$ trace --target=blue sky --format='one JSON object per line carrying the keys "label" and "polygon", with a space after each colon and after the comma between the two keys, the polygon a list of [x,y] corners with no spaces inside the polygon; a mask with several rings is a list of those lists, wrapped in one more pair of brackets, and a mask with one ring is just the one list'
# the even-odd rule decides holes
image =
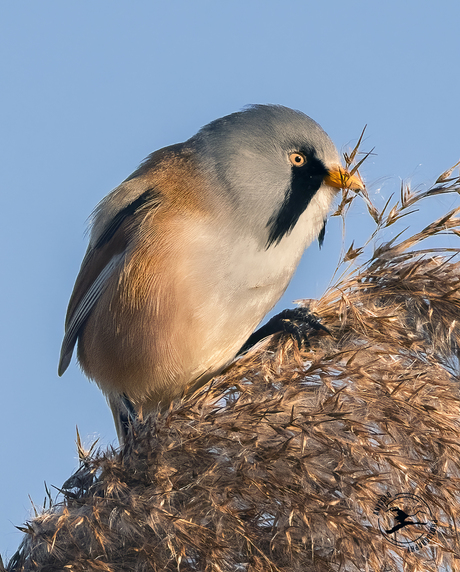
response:
{"label": "blue sky", "polygon": [[[76,467],[75,425],[87,445],[98,436],[103,447],[116,441],[111,415],[99,390],[85,379],[74,362],[61,380],[56,372],[66,306],[86,245],[86,220],[96,203],[155,149],[189,138],[201,125],[250,103],[278,103],[302,110],[321,124],[341,151],[354,144],[364,125],[368,124],[363,149],[376,151],[361,170],[372,196],[380,203],[399,190],[401,178],[423,188],[460,158],[459,115],[460,3],[451,1],[430,2],[422,0],[287,2],[269,0],[189,1],[49,0],[3,0],[0,10],[0,134],[2,277],[0,284],[0,350],[2,386],[0,501],[0,553],[10,558],[23,536],[14,527],[31,515],[29,496],[40,506],[45,496],[43,482],[59,487]],[[314,244],[308,251],[293,282],[277,308],[291,305],[293,299],[319,297],[327,286],[337,261],[341,244],[340,223],[332,221],[322,251]],[[364,206],[351,212],[346,241],[363,238],[368,232]],[[454,197],[440,197],[431,205],[442,213],[460,202]]]}

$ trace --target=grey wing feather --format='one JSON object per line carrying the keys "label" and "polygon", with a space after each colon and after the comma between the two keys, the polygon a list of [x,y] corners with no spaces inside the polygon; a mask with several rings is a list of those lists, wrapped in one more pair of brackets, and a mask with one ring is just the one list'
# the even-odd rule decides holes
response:
{"label": "grey wing feather", "polygon": [[115,269],[123,254],[119,254],[112,257],[108,264],[102,270],[85,294],[78,305],[68,325],[62,344],[58,371],[59,377],[63,374],[69,365],[78,336],[80,329],[83,325],[97,301],[105,290],[109,277]]}

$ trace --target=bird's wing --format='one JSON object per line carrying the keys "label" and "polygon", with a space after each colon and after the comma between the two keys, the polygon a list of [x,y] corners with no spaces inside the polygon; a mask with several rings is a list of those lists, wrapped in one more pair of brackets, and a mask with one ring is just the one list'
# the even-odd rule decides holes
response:
{"label": "bird's wing", "polygon": [[65,334],[62,345],[58,370],[58,374],[62,375],[69,365],[76,342],[83,326],[95,305],[105,290],[111,275],[123,261],[129,240],[130,230],[133,226],[133,219],[143,208],[158,205],[158,196],[153,189],[149,189],[113,216],[97,239],[94,245],[90,245],[82,263],[69,303],[67,312]]}

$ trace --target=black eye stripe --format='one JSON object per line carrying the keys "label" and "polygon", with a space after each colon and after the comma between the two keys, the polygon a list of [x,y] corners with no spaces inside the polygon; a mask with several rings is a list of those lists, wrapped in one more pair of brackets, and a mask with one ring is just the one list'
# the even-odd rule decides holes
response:
{"label": "black eye stripe", "polygon": [[284,200],[279,210],[272,215],[267,224],[269,232],[266,248],[279,244],[283,237],[290,233],[320,187],[324,179],[328,172],[322,161],[318,159],[313,151],[303,152],[306,160],[305,164],[292,168],[290,186],[286,191]]}

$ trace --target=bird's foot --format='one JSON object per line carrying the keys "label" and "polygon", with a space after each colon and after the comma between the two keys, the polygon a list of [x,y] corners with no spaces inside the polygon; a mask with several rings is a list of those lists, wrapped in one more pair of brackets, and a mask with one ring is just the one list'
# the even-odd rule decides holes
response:
{"label": "bird's foot", "polygon": [[330,334],[330,331],[323,325],[321,323],[318,317],[314,315],[306,308],[286,309],[271,320],[278,320],[281,327],[279,331],[283,331],[292,335],[296,341],[299,349],[306,348],[310,346],[309,338],[312,333],[322,331]]}
{"label": "bird's foot", "polygon": [[330,334],[329,330],[320,322],[319,318],[310,312],[308,308],[299,307],[294,309],[286,309],[272,318],[263,326],[251,335],[241,349],[239,355],[244,353],[261,340],[270,335],[281,332],[285,332],[291,334],[296,341],[299,348],[300,349],[309,347],[309,337],[312,332],[323,331]]}

